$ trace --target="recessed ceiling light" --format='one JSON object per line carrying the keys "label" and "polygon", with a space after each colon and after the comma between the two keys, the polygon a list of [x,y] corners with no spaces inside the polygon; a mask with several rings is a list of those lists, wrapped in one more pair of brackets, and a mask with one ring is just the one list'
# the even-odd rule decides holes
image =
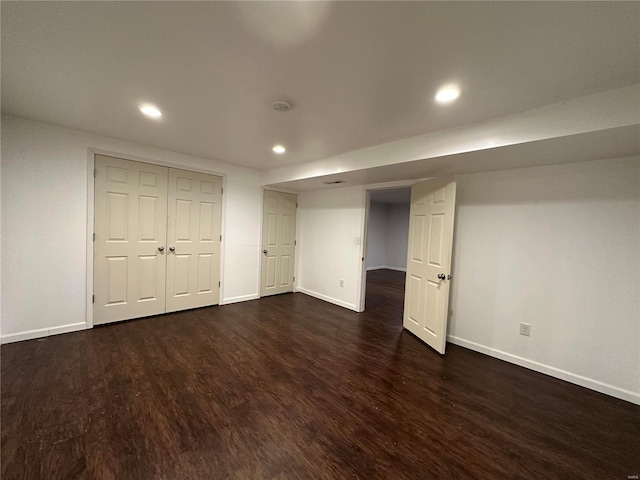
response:
{"label": "recessed ceiling light", "polygon": [[145,104],[140,107],[140,111],[147,116],[153,118],[159,118],[162,116],[162,112],[156,107],[150,104]]}
{"label": "recessed ceiling light", "polygon": [[457,86],[452,85],[448,85],[441,88],[436,94],[435,99],[438,103],[449,103],[453,101],[459,97],[460,92]]}
{"label": "recessed ceiling light", "polygon": [[284,146],[280,145],[276,145],[271,149],[277,154],[281,154],[285,153],[286,150]]}

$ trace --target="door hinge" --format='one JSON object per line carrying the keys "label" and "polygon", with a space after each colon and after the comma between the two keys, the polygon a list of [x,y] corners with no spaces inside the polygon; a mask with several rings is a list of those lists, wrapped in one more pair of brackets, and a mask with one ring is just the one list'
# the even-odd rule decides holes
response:
{"label": "door hinge", "polygon": [[224,192],[224,189],[225,188],[221,187],[221,196]]}
{"label": "door hinge", "polygon": [[97,176],[97,169],[94,168],[93,175],[94,173],[94,178],[98,177]]}
{"label": "door hinge", "polygon": [[298,203],[296,201],[296,208],[298,208]]}
{"label": "door hinge", "polygon": [[295,282],[295,276],[293,276],[293,282]]}
{"label": "door hinge", "polygon": [[219,281],[219,287],[221,287],[221,281]]}
{"label": "door hinge", "polygon": [[220,235],[220,241],[222,241],[222,235]]}
{"label": "door hinge", "polygon": [[92,303],[95,303],[95,294],[93,294],[92,297]]}
{"label": "door hinge", "polygon": [[298,245],[297,244],[297,242],[295,239],[294,241],[294,246]]}
{"label": "door hinge", "polygon": [[93,232],[93,240],[95,243],[96,236],[95,232],[94,234]]}

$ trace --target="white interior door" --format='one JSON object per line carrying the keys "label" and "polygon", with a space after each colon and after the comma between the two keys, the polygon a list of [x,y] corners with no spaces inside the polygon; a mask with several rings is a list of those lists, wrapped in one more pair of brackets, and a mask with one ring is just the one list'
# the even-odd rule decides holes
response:
{"label": "white interior door", "polygon": [[265,296],[293,291],[293,284],[295,249],[296,219],[296,208],[297,196],[293,194],[264,190],[262,247],[263,251],[261,269],[261,287],[260,295]]}
{"label": "white interior door", "polygon": [[165,258],[167,187],[167,168],[105,156],[95,155],[95,233],[94,256],[94,324],[98,324],[158,314],[165,312]]}
{"label": "white interior door", "polygon": [[167,250],[167,279],[166,312],[219,304],[221,219],[222,177],[215,176],[180,170],[169,168]]}
{"label": "white interior door", "polygon": [[448,312],[455,205],[456,183],[450,179],[435,179],[412,185],[404,310],[403,319],[403,326],[441,354],[445,352]]}

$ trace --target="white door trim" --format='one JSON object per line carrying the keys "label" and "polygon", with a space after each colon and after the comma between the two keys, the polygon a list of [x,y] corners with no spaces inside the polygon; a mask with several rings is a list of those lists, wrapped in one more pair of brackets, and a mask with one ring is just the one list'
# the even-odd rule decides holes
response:
{"label": "white door trim", "polygon": [[[163,160],[147,158],[115,151],[89,147],[87,151],[87,190],[86,257],[86,307],[85,311],[86,319],[86,329],[94,328],[93,307],[94,277],[94,246],[93,239],[95,215],[95,180],[94,176],[95,164],[95,155],[102,155],[162,166],[222,177],[223,190],[226,190],[227,174],[216,170],[199,167],[194,167],[175,162],[168,162]],[[223,193],[221,205],[222,210],[221,219],[221,227],[222,241],[220,245],[220,273],[221,285],[219,293],[219,305],[223,304],[225,283],[224,278],[225,264],[226,226],[226,193]]]}
{"label": "white door trim", "polygon": [[94,280],[94,246],[93,241],[95,210],[95,179],[94,175],[95,167],[95,152],[88,148],[87,157],[88,161],[87,176],[87,218],[86,239],[87,245],[86,250],[87,252],[86,265],[87,276],[86,281],[86,329],[93,328],[93,302]]}

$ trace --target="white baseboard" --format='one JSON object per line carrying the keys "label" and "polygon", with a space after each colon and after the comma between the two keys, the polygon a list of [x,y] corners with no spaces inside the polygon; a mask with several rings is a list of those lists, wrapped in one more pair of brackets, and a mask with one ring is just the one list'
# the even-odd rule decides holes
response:
{"label": "white baseboard", "polygon": [[394,270],[395,271],[406,272],[406,267],[402,268],[404,267],[386,266],[385,265],[384,269]]}
{"label": "white baseboard", "polygon": [[640,405],[640,394],[563,370],[518,356],[470,341],[454,336],[448,335],[446,340],[451,343],[521,366],[592,390]]}
{"label": "white baseboard", "polygon": [[353,304],[321,294],[316,292],[312,291],[299,287],[297,291],[321,300],[346,308],[350,310],[357,311],[357,305]]}
{"label": "white baseboard", "polygon": [[87,324],[83,322],[84,323],[78,323],[65,325],[49,328],[30,330],[13,334],[3,335],[0,340],[2,344],[10,343],[27,340],[46,337],[48,336],[78,331],[87,329]]}
{"label": "white baseboard", "polygon": [[247,295],[234,297],[223,299],[223,300],[220,304],[220,305],[224,305],[241,302],[258,299],[260,298],[258,294],[249,294],[251,295]]}
{"label": "white baseboard", "polygon": [[406,268],[397,267],[391,266],[374,266],[372,267],[367,267],[366,270],[369,271],[383,269],[385,269],[397,271],[406,272]]}

